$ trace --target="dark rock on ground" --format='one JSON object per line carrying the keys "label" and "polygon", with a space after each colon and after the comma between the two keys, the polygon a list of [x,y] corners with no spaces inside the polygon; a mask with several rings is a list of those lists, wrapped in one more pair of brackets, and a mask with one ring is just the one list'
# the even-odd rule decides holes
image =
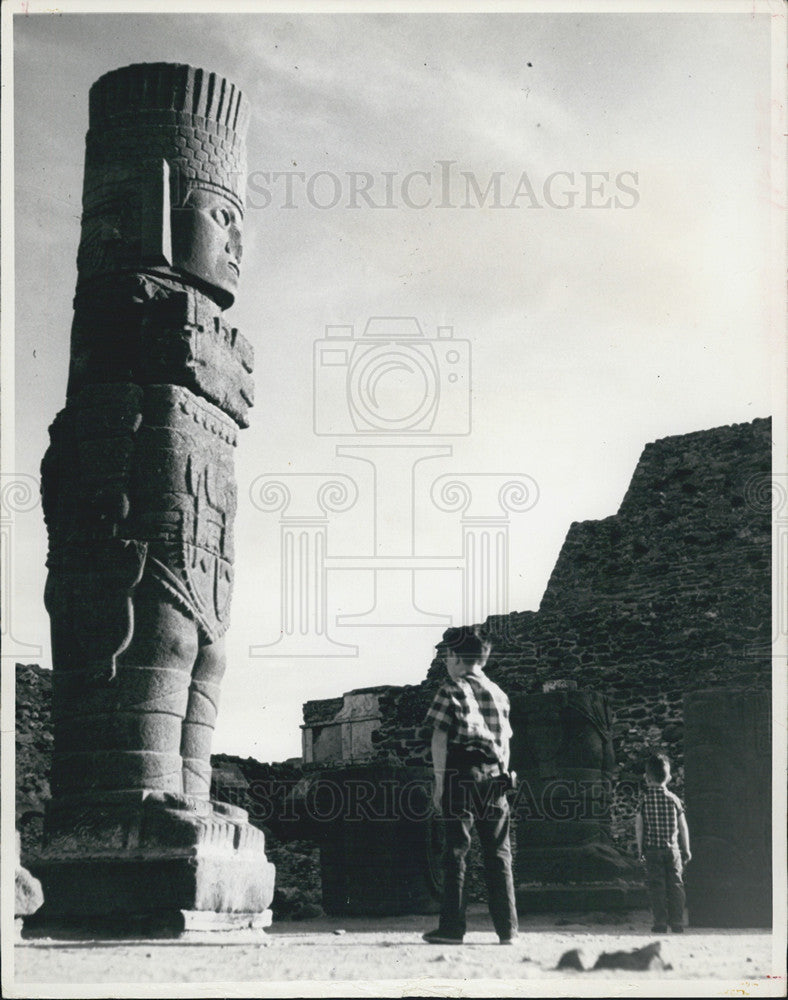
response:
{"label": "dark rock on ground", "polygon": [[630,951],[620,951],[600,954],[593,968],[598,969],[618,969],[628,971],[647,971],[653,969],[671,969],[672,967],[663,960],[660,953],[661,947],[661,942],[655,941],[641,948]]}
{"label": "dark rock on ground", "polygon": [[584,967],[578,949],[573,949],[564,953],[560,958],[556,966],[556,970],[572,970],[583,971]]}

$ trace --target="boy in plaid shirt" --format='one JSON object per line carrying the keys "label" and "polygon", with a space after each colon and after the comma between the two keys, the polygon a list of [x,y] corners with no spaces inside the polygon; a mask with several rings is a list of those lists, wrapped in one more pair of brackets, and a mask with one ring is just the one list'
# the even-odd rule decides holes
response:
{"label": "boy in plaid shirt", "polygon": [[476,825],[482,849],[490,913],[501,944],[513,944],[518,931],[509,836],[509,808],[500,776],[508,771],[510,738],[509,701],[504,692],[481,672],[492,647],[471,628],[451,629],[437,649],[444,651],[449,679],[438,689],[424,724],[433,727],[431,746],[435,781],[433,803],[443,818],[446,842],[443,859],[444,883],[439,928],[422,936],[427,943],[462,944],[465,931],[465,870],[472,829]]}
{"label": "boy in plaid shirt", "polygon": [[639,799],[636,816],[636,838],[639,857],[645,861],[654,922],[652,932],[666,933],[668,921],[673,932],[682,933],[685,898],[683,883],[683,867],[691,858],[688,829],[681,800],[666,788],[671,776],[670,762],[663,753],[649,757],[645,767],[646,789]]}

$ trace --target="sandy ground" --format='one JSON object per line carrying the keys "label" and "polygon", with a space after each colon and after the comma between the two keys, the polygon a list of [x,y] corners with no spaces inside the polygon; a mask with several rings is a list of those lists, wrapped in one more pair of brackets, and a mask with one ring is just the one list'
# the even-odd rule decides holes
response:
{"label": "sandy ground", "polygon": [[[55,996],[57,986],[92,984],[227,984],[212,991],[193,990],[192,995],[284,996],[333,995],[540,995],[690,995],[781,995],[785,994],[784,959],[773,955],[772,933],[764,930],[735,931],[688,928],[684,935],[654,935],[647,913],[618,917],[533,916],[521,919],[521,936],[515,947],[500,947],[483,907],[473,907],[464,946],[428,946],[421,941],[420,933],[435,926],[434,917],[379,918],[324,918],[312,921],[275,923],[268,931],[245,937],[243,931],[221,941],[203,934],[188,941],[65,942],[45,939],[23,941],[15,947],[13,984],[6,981],[7,996]],[[555,965],[565,950],[580,948],[585,967],[591,967],[600,953],[641,947],[654,940],[662,941],[662,957],[673,969],[635,973],[618,971],[556,972]],[[95,988],[76,995],[113,995],[110,989],[97,993]],[[374,991],[362,985],[369,980],[382,982]],[[692,981],[688,991],[681,987],[682,981]],[[342,990],[341,983],[358,984]],[[454,981],[454,988],[440,984]]]}

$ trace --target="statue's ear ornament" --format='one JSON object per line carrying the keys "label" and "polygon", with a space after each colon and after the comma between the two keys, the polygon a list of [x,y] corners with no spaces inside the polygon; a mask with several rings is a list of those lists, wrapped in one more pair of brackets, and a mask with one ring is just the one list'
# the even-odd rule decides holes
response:
{"label": "statue's ear ornament", "polygon": [[166,159],[162,159],[156,168],[146,171],[142,186],[141,239],[141,255],[143,262],[153,265],[172,266],[171,199],[170,195],[171,179],[170,166]]}

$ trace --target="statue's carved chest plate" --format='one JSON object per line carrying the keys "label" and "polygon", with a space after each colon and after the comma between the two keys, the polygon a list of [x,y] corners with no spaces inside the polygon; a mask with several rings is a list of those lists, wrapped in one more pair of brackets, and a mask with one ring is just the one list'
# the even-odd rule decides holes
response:
{"label": "statue's carved chest plate", "polygon": [[254,351],[238,329],[227,324],[220,309],[205,294],[154,274],[127,273],[91,286],[77,294],[72,328],[69,395],[74,396],[86,386],[116,382],[148,386],[177,385],[191,390],[194,394],[214,404],[241,427],[248,426],[248,412],[254,401],[253,371]]}

